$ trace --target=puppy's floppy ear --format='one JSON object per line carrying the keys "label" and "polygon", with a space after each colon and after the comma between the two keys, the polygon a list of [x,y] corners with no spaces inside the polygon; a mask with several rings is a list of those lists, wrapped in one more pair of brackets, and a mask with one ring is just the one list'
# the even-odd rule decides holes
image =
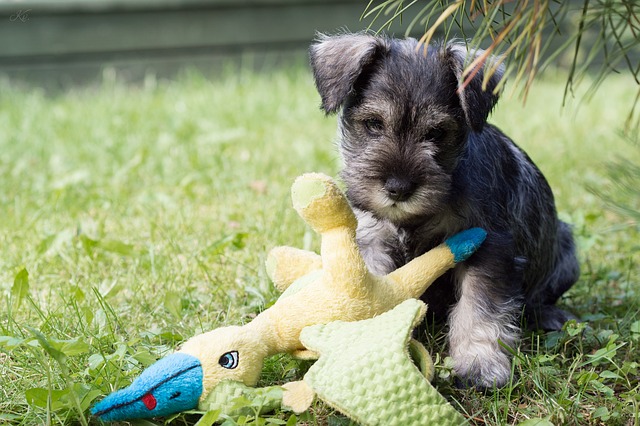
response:
{"label": "puppy's floppy ear", "polygon": [[[495,90],[504,75],[505,69],[502,63],[496,66],[499,59],[490,55],[483,64],[478,65],[479,69],[468,84],[463,89],[462,85],[465,79],[463,73],[465,66],[484,53],[483,50],[468,51],[464,45],[459,43],[448,43],[445,48],[445,55],[459,83],[459,93],[461,105],[464,112],[467,123],[474,131],[481,131],[490,113],[498,100],[498,95]],[[493,74],[489,78],[484,89],[483,85],[486,70],[494,70]]]}
{"label": "puppy's floppy ear", "polygon": [[338,110],[353,87],[356,81],[367,65],[372,64],[380,54],[388,50],[388,42],[383,38],[361,33],[362,34],[344,34],[333,36],[319,35],[316,42],[310,46],[310,60],[317,89],[322,99],[322,107],[326,113],[332,113]]}

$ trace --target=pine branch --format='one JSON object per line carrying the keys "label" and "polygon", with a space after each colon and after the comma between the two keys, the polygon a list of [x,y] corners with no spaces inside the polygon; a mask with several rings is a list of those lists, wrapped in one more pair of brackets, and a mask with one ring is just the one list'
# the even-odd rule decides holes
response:
{"label": "pine branch", "polygon": [[[595,71],[596,78],[591,90],[597,90],[601,82],[611,73],[626,69],[639,89],[627,123],[638,122],[640,116],[634,119],[640,97],[640,2],[633,0],[585,0],[581,3],[573,1],[541,0],[495,0],[471,1],[414,0],[406,2],[402,0],[371,0],[363,13],[363,18],[371,20],[368,27],[383,30],[408,13],[412,17],[406,28],[406,34],[415,32],[419,24],[424,27],[420,41],[426,45],[438,33],[449,39],[455,28],[463,35],[474,34],[466,41],[472,50],[484,47],[486,54],[478,57],[466,65],[464,86],[493,55],[501,56],[505,62],[508,74],[515,76],[515,85],[523,88],[524,99],[541,70],[566,54],[570,54],[571,59],[564,95],[566,99],[587,73]],[[496,68],[492,68],[484,75],[487,80]],[[382,25],[376,24],[385,19]]]}

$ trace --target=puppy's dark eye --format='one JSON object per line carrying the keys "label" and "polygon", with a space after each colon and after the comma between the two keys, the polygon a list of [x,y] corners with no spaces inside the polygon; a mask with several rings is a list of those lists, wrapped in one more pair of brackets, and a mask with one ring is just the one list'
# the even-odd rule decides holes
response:
{"label": "puppy's dark eye", "polygon": [[382,120],[377,118],[371,118],[364,120],[363,124],[365,128],[369,133],[373,134],[377,134],[381,133],[384,129],[384,124]]}
{"label": "puppy's dark eye", "polygon": [[446,135],[446,131],[444,128],[438,127],[434,127],[428,131],[423,136],[424,140],[431,141],[435,141],[442,140]]}

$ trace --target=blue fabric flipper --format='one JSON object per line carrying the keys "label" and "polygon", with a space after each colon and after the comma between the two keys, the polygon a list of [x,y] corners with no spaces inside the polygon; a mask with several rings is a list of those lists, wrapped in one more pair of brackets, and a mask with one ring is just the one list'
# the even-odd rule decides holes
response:
{"label": "blue fabric flipper", "polygon": [[484,241],[487,235],[486,231],[481,228],[472,228],[461,232],[447,239],[445,242],[453,253],[455,262],[458,263],[464,261],[475,252]]}

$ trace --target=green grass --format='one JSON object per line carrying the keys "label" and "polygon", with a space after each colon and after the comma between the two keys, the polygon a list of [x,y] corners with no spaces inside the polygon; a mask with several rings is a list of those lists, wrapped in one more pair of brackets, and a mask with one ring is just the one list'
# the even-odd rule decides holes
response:
{"label": "green grass", "polygon": [[[142,86],[125,86],[110,78],[97,87],[73,90],[57,96],[0,82],[0,201],[3,213],[0,230],[0,423],[33,425],[95,423],[88,415],[87,407],[103,395],[128,384],[144,368],[188,337],[221,325],[245,323],[277,297],[262,267],[268,248],[283,244],[315,250],[318,242],[290,207],[288,188],[297,174],[318,170],[335,176],[340,166],[335,148],[335,120],[324,116],[308,70],[300,67],[258,74],[238,69],[209,80],[190,72],[175,81],[148,80]],[[523,146],[546,174],[556,194],[560,215],[574,224],[583,267],[580,281],[560,302],[587,320],[589,324],[570,324],[563,332],[527,335],[514,357],[514,379],[506,388],[485,394],[452,388],[442,332],[436,331],[426,340],[438,361],[436,385],[451,402],[477,424],[517,424],[528,419],[546,419],[554,424],[639,425],[640,263],[638,225],[609,211],[589,189],[610,190],[605,165],[620,155],[638,162],[640,155],[618,135],[632,101],[624,78],[613,77],[588,104],[561,109],[562,76],[549,76],[535,86],[525,107],[516,97],[504,97],[491,119]],[[266,364],[264,383],[276,383],[298,378],[306,365],[278,356]],[[343,417],[319,403],[299,418],[301,424],[347,424]],[[173,423],[194,424],[198,416],[179,416]],[[267,418],[272,422],[289,419],[290,413],[282,412]]]}

